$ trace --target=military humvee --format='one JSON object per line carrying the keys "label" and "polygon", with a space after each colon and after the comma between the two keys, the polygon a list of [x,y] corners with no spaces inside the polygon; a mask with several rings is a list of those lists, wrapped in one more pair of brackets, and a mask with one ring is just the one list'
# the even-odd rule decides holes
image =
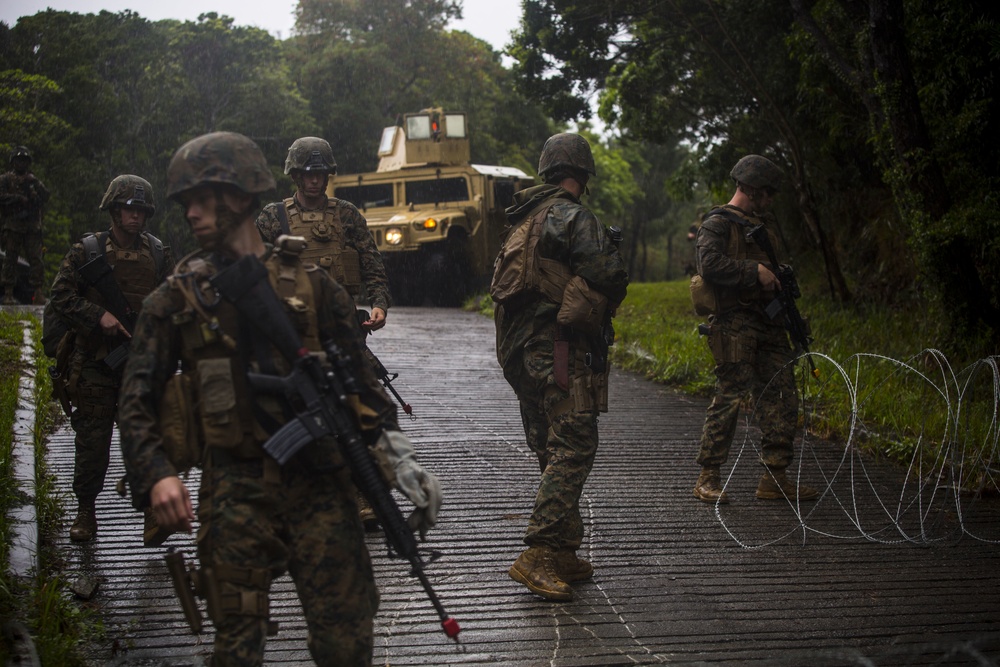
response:
{"label": "military humvee", "polygon": [[401,126],[384,128],[378,152],[380,161],[376,172],[338,175],[328,188],[329,195],[352,202],[364,213],[386,267],[394,302],[398,305],[421,305],[427,300],[438,306],[458,306],[464,297],[487,286],[500,245],[500,237],[505,225],[504,209],[510,205],[515,192],[534,184],[533,179],[517,168],[470,164],[468,127],[464,113],[446,113],[437,108],[405,115]]}

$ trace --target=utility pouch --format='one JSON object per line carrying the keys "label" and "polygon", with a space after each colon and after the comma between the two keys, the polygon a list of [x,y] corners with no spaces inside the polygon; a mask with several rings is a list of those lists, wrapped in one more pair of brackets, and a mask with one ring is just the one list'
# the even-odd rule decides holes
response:
{"label": "utility pouch", "polygon": [[236,392],[233,379],[230,359],[225,358],[205,359],[197,361],[197,372],[199,385],[200,419],[206,447],[233,448],[242,443],[242,429],[237,412]]}
{"label": "utility pouch", "polygon": [[690,293],[695,312],[700,316],[707,316],[719,313],[719,305],[715,288],[704,281],[700,275],[696,274],[691,278],[690,285]]}
{"label": "utility pouch", "polygon": [[608,300],[604,295],[590,287],[586,280],[580,276],[573,276],[567,283],[564,290],[561,305],[556,318],[558,324],[571,327],[587,335],[595,335],[600,332],[608,306]]}
{"label": "utility pouch", "polygon": [[578,412],[607,412],[607,373],[594,374],[589,372],[573,378],[573,384],[571,392],[575,403],[574,410]]}
{"label": "utility pouch", "polygon": [[754,362],[756,355],[756,342],[752,337],[744,336],[745,337],[731,335],[725,332],[722,327],[713,327],[708,337],[710,350],[717,364],[741,362]]}
{"label": "utility pouch", "polygon": [[167,382],[159,408],[161,435],[164,450],[168,459],[175,468],[181,474],[200,464],[201,454],[198,447],[197,429],[191,403],[191,378],[183,373],[177,373]]}

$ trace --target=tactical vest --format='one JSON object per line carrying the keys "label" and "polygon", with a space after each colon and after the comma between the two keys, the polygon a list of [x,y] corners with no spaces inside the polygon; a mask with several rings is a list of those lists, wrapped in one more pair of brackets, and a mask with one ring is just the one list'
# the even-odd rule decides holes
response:
{"label": "tactical vest", "polygon": [[561,262],[540,256],[537,247],[548,212],[557,202],[551,199],[542,203],[517,225],[509,230],[494,264],[494,271],[490,289],[492,300],[503,305],[520,296],[531,293],[540,293],[555,304],[561,303],[566,285],[573,276],[569,268]]}
{"label": "tactical vest", "polygon": [[[112,240],[110,232],[105,231],[97,234],[87,234],[81,240],[84,250],[84,264],[103,255],[112,272],[112,276],[132,310],[138,312],[145,297],[159,285],[158,277],[162,271],[164,259],[164,246],[160,240],[147,232],[141,233],[139,249],[118,247]],[[98,360],[108,352],[108,337],[78,334],[75,342],[80,348],[95,353]],[[80,285],[83,298],[107,310],[108,305],[104,296],[96,286],[89,284]]]}
{"label": "tactical vest", "polygon": [[[82,242],[85,253],[84,262],[89,262],[103,254],[112,271],[112,275],[131,308],[136,312],[140,310],[143,299],[159,285],[158,277],[163,265],[163,245],[161,241],[147,232],[140,234],[140,247],[136,249],[119,247],[112,241],[110,232],[84,235]],[[106,308],[105,299],[94,286],[88,284],[83,295],[87,300]]]}
{"label": "tactical vest", "polygon": [[302,262],[314,263],[329,271],[330,275],[347,290],[352,297],[357,297],[360,291],[361,283],[360,256],[356,249],[347,245],[342,223],[338,212],[337,199],[329,199],[324,210],[301,211],[293,196],[284,200],[279,208],[279,218],[282,224],[283,233],[306,238],[308,245],[301,255]]}
{"label": "tactical vest", "polygon": [[[699,274],[692,278],[691,286],[692,296],[699,314],[720,314],[739,307],[748,308],[763,306],[763,300],[772,300],[773,294],[766,295],[757,282],[752,288],[715,285],[702,280]],[[750,220],[729,208],[721,207],[711,210],[707,217],[723,217],[730,225],[726,256],[732,259],[753,261],[767,265],[770,261],[764,249],[746,237],[746,232],[754,225]],[[776,237],[771,229],[766,229],[773,247],[777,247]],[[714,301],[711,307],[705,305]]]}
{"label": "tactical vest", "polygon": [[[241,329],[237,309],[218,294],[208,281],[219,269],[195,253],[182,259],[167,283],[183,300],[185,307],[171,316],[180,336],[180,354],[183,371],[190,379],[191,397],[205,446],[226,450],[239,459],[263,456],[262,444],[270,437],[265,427],[284,422],[281,404],[275,397],[253,395],[248,384],[242,353],[254,349],[254,342],[248,329]],[[283,261],[275,252],[266,261],[269,281],[282,301],[304,345],[311,351],[322,352],[319,336],[315,293],[319,289],[320,269],[297,261]],[[280,375],[288,372],[288,365],[273,345],[267,344],[273,355],[269,362]],[[254,360],[252,367],[261,372],[260,365]]]}

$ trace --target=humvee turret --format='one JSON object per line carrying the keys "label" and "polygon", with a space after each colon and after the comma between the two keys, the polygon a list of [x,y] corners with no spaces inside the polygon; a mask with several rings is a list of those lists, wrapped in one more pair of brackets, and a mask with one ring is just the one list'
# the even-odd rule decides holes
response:
{"label": "humvee turret", "polygon": [[535,184],[532,178],[517,168],[471,164],[466,114],[430,109],[404,116],[402,125],[384,128],[378,152],[380,161],[376,172],[338,175],[327,189],[330,195],[353,203],[364,213],[387,270],[394,302],[399,305],[421,305],[427,300],[441,306],[458,306],[464,297],[487,287],[505,223],[504,209],[510,205],[514,192]]}

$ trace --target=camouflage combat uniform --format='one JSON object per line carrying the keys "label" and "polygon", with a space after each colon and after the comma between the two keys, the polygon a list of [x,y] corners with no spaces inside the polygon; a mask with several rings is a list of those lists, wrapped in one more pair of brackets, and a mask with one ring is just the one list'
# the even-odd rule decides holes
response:
{"label": "camouflage combat uniform", "polygon": [[[103,487],[109,463],[110,448],[124,364],[114,371],[103,361],[106,355],[128,339],[121,336],[110,337],[103,334],[98,322],[106,311],[103,297],[95,287],[84,282],[77,271],[89,261],[83,243],[75,243],[66,254],[51,288],[51,307],[76,335],[74,351],[69,363],[68,390],[74,408],[70,416],[75,436],[75,465],[73,487],[81,506],[91,506]],[[105,246],[105,259],[113,268],[112,275],[133,311],[138,312],[144,298],[170,274],[174,264],[169,248],[163,247],[161,265],[158,272],[149,237],[144,233],[139,235],[131,248],[124,248],[117,244],[114,234],[108,231]]]}
{"label": "camouflage combat uniform", "polygon": [[[298,207],[303,217],[290,216],[289,225],[291,234],[305,237],[310,247],[303,256],[304,261],[314,262],[330,270],[332,276],[348,290],[352,297],[356,300],[363,284],[370,306],[387,311],[391,303],[388,280],[381,256],[368,229],[366,220],[359,210],[349,202],[334,198],[329,198],[325,209],[313,211],[303,210],[294,197],[281,202],[269,203],[257,218],[256,224],[265,242],[272,243],[283,233],[279,207]],[[347,258],[345,251],[356,254],[356,261],[349,262],[349,267],[343,266],[344,262],[334,265],[330,259],[334,249],[326,250],[342,238],[343,246],[335,251],[338,255]],[[308,214],[326,214],[321,217],[339,219],[339,230],[328,230],[324,219],[313,222],[301,220]]]}
{"label": "camouflage combat uniform", "polygon": [[[541,479],[524,541],[528,546],[575,550],[582,543],[583,527],[578,504],[584,484],[592,468],[598,444],[597,409],[576,411],[570,391],[557,385],[554,374],[554,342],[557,331],[556,315],[560,306],[538,293],[525,295],[515,303],[496,306],[497,355],[506,379],[517,394],[527,442],[540,461]],[[538,244],[539,255],[565,263],[573,274],[580,276],[615,305],[625,298],[628,279],[623,260],[604,227],[570,192],[556,185],[540,185],[517,193],[507,215],[511,226],[521,223],[540,207],[550,204]],[[591,371],[584,363],[585,355],[592,349],[589,339],[569,329],[570,386],[574,378],[590,376]]]}
{"label": "camouflage combat uniform", "polygon": [[[734,205],[725,207],[746,223],[746,228],[717,213],[708,216],[702,224],[697,239],[698,273],[715,289],[722,307],[720,313],[712,316],[709,345],[715,361],[716,390],[706,416],[697,462],[703,466],[718,466],[726,462],[735,433],[741,404],[749,392],[756,400],[755,409],[762,431],[762,462],[769,468],[782,471],[791,464],[793,453],[792,445],[797,421],[798,400],[794,381],[791,346],[781,318],[772,321],[763,310],[774,297],[774,292],[765,292],[758,283],[757,264],[768,260],[763,250],[745,238],[745,230],[763,221],[757,216],[748,216]],[[734,234],[739,235],[737,252],[731,257],[730,237]],[[779,248],[773,233],[769,230],[772,247]]]}
{"label": "camouflage combat uniform", "polygon": [[28,284],[37,290],[42,286],[44,279],[44,269],[42,261],[42,209],[51,195],[44,184],[29,171],[23,174],[11,171],[0,175],[0,214],[2,218],[2,228],[0,232],[0,242],[7,256],[0,273],[0,285],[5,292],[13,289],[16,281],[16,268],[18,255],[29,262]]}
{"label": "camouflage combat uniform", "polygon": [[[307,622],[309,651],[318,665],[370,665],[373,644],[373,619],[379,602],[354,496],[355,488],[337,447],[314,443],[281,467],[261,449],[270,431],[285,420],[282,413],[250,394],[245,371],[258,358],[253,348],[271,350],[278,374],[289,370],[267,342],[254,342],[250,326],[227,301],[202,300],[202,307],[217,321],[216,330],[206,325],[183,295],[228,263],[218,254],[201,253],[180,263],[177,274],[147,298],[138,323],[124,383],[121,414],[123,451],[133,502],[139,510],[150,502],[150,490],[160,479],[178,474],[164,452],[157,408],[177,364],[191,381],[191,397],[203,452],[203,474],[198,496],[198,556],[204,573],[210,567],[221,596],[221,617],[213,619],[216,631],[213,666],[261,664],[268,623],[268,591],[273,580],[288,570],[295,583]],[[352,358],[354,374],[362,383],[361,401],[386,425],[395,421],[395,408],[384,393],[367,364],[360,363],[363,340],[349,295],[323,271],[297,263],[295,281],[308,280],[308,295],[296,288],[295,300],[282,292],[279,255],[270,252],[263,261],[269,267],[271,284],[284,300],[306,346],[316,350],[320,339],[329,338]]]}

